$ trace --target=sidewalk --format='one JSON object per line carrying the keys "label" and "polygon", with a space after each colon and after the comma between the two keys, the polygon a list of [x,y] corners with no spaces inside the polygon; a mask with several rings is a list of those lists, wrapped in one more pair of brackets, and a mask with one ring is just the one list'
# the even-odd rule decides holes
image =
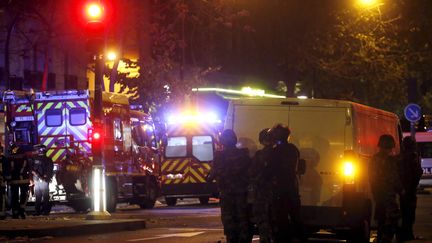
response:
{"label": "sidewalk", "polygon": [[66,236],[90,234],[95,234],[107,232],[134,230],[144,229],[146,226],[145,220],[135,219],[121,219],[99,220],[86,220],[84,215],[69,216],[61,215],[49,215],[51,216],[39,217],[35,217],[29,216],[25,219],[12,219],[0,220],[0,240],[5,238],[26,237],[33,238],[54,236]]}

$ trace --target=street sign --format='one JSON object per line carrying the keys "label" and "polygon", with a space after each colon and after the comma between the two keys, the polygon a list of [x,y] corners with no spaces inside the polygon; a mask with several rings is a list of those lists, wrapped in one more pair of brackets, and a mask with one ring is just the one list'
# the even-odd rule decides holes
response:
{"label": "street sign", "polygon": [[422,114],[421,113],[421,108],[419,105],[412,103],[406,106],[404,110],[404,114],[406,119],[411,122],[416,122],[420,120]]}

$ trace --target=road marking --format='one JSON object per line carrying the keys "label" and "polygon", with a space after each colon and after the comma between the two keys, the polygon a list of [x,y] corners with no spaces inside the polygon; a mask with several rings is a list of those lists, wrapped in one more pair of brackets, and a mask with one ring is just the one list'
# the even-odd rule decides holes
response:
{"label": "road marking", "polygon": [[204,233],[206,232],[203,231],[199,232],[190,232],[184,233],[168,234],[156,235],[158,236],[143,238],[137,239],[133,239],[127,240],[131,242],[138,241],[143,241],[159,239],[165,238],[178,237],[193,237]]}

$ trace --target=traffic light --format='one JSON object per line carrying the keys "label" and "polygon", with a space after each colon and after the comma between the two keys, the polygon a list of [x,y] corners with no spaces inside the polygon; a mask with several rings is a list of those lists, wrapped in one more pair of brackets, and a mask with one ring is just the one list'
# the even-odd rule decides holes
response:
{"label": "traffic light", "polygon": [[99,53],[103,50],[105,33],[106,29],[106,15],[105,6],[99,1],[89,1],[84,4],[82,9],[83,19],[85,23],[85,34],[87,39],[86,44],[86,49],[91,52]]}
{"label": "traffic light", "polygon": [[88,140],[91,144],[92,148],[92,151],[93,155],[97,155],[101,153],[102,149],[103,137],[103,133],[102,128],[98,126],[94,126],[94,127],[89,129],[88,132]]}

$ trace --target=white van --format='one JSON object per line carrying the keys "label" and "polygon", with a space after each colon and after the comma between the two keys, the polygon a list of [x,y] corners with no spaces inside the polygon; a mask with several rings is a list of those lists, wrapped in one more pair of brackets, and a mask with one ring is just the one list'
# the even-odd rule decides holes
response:
{"label": "white van", "polygon": [[[252,155],[259,149],[258,134],[262,129],[271,127],[276,123],[283,123],[288,125],[291,130],[290,142],[294,143],[300,150],[301,158],[306,159],[306,173],[299,178],[302,207],[302,215],[304,222],[312,232],[319,229],[330,229],[337,233],[346,233],[354,241],[369,242],[369,237],[372,206],[372,200],[367,175],[368,160],[377,150],[377,145],[379,137],[384,134],[391,134],[397,142],[394,152],[399,153],[400,148],[401,132],[397,115],[392,113],[351,102],[332,100],[287,98],[289,99],[246,99],[230,101],[225,122],[225,129],[233,129],[238,137],[238,147],[248,147]],[[358,156],[357,160],[344,161],[344,154],[348,151],[354,151]]]}
{"label": "white van", "polygon": [[[423,170],[423,174],[420,181],[419,186],[420,188],[431,187],[432,187],[432,132],[416,132],[415,134],[415,138],[417,143],[417,147],[421,158],[421,166]],[[406,136],[410,136],[410,133],[403,133],[404,137]]]}

